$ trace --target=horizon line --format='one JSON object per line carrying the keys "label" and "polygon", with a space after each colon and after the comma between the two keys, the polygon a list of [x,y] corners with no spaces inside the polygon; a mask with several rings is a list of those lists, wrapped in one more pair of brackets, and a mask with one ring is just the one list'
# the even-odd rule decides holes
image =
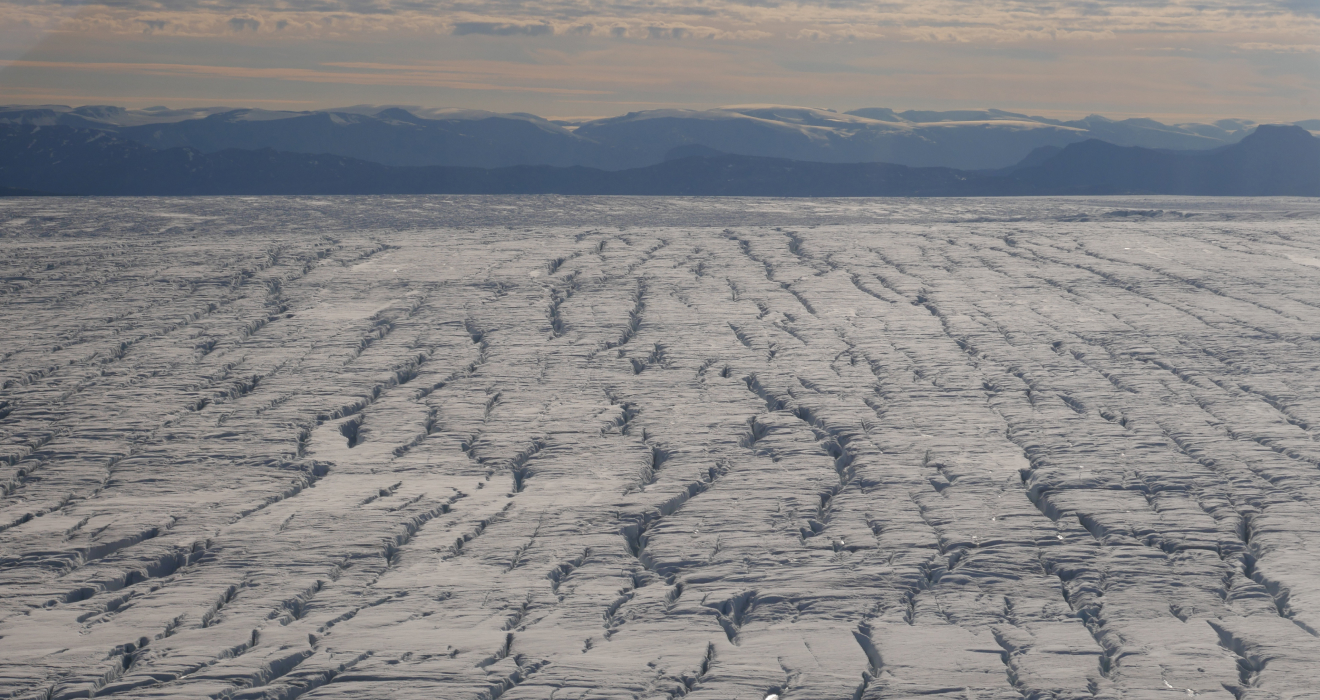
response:
{"label": "horizon line", "polygon": [[[690,103],[618,102],[613,104],[639,104],[654,105],[649,109],[639,109],[613,114],[581,115],[544,115],[525,110],[499,111],[472,107],[452,106],[433,107],[414,104],[372,103],[310,107],[311,100],[246,99],[234,102],[205,104],[200,101],[186,106],[171,106],[167,103],[180,104],[177,98],[136,98],[115,102],[88,102],[79,104],[51,101],[34,102],[20,101],[11,102],[0,92],[0,108],[67,108],[71,110],[92,107],[110,107],[139,112],[164,109],[170,111],[195,111],[214,110],[218,113],[245,110],[257,110],[294,113],[351,113],[355,110],[398,108],[406,111],[443,112],[482,112],[494,115],[529,115],[552,122],[580,123],[623,116],[633,113],[668,110],[697,112],[732,111],[748,109],[802,109],[853,116],[855,112],[868,109],[886,109],[898,116],[908,112],[925,112],[939,114],[958,112],[997,112],[1034,119],[1048,119],[1062,121],[1076,121],[1096,117],[1116,122],[1132,119],[1149,119],[1172,126],[1188,123],[1213,124],[1223,121],[1237,121],[1248,127],[1266,124],[1293,124],[1320,119],[1320,116],[1293,120],[1258,120],[1242,117],[1217,117],[1213,115],[1198,115],[1122,112],[1105,114],[1093,111],[1047,110],[1022,111],[997,107],[964,107],[945,109],[887,107],[872,105],[846,109],[800,104],[772,103],[743,103],[697,106]],[[262,106],[233,106],[241,102],[283,104],[292,106],[285,109]]]}

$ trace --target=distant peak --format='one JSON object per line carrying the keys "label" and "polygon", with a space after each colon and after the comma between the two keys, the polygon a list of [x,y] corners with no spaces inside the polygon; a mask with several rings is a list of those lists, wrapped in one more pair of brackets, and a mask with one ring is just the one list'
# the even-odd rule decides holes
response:
{"label": "distant peak", "polygon": [[1239,142],[1239,146],[1254,150],[1264,150],[1268,152],[1304,152],[1320,150],[1320,141],[1304,128],[1299,126],[1286,124],[1262,124]]}
{"label": "distant peak", "polygon": [[409,122],[415,122],[419,120],[417,116],[411,112],[401,107],[390,107],[381,110],[374,115],[378,118]]}
{"label": "distant peak", "polygon": [[1289,124],[1260,124],[1247,139],[1295,139],[1305,141],[1309,141],[1314,139],[1310,132],[1300,126]]}

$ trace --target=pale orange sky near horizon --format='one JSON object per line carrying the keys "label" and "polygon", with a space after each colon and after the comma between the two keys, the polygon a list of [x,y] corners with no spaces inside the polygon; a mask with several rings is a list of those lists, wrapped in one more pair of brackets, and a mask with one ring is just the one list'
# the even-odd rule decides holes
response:
{"label": "pale orange sky near horizon", "polygon": [[931,110],[997,108],[1047,116],[1148,116],[1167,121],[1206,121],[1234,117],[1265,122],[1320,118],[1320,0],[1201,2],[1036,2],[993,0],[777,2],[773,0],[543,0],[421,3],[414,0],[106,0],[102,3],[0,0],[0,104],[113,104],[132,107],[224,105],[306,110],[356,104],[400,104],[530,112],[546,116],[604,116],[660,107],[704,107],[748,103],[794,104],[843,110],[871,106]]}

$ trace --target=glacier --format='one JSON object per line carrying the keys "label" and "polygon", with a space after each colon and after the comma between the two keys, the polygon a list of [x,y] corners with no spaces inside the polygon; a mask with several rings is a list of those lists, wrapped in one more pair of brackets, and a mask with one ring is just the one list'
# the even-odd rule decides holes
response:
{"label": "glacier", "polygon": [[1092,198],[826,200],[437,196],[431,197],[7,198],[0,210],[0,697],[23,698],[801,698],[1302,698],[1320,685],[1320,235],[1320,204],[1306,199]]}

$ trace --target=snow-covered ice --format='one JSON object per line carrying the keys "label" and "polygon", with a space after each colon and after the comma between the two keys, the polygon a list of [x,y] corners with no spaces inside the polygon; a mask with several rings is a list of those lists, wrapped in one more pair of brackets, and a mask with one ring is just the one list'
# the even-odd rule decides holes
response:
{"label": "snow-covered ice", "polygon": [[1184,199],[866,200],[367,197],[362,198],[10,199],[0,207],[0,697],[796,699],[1302,697],[1320,687],[1320,207],[1313,201]]}

